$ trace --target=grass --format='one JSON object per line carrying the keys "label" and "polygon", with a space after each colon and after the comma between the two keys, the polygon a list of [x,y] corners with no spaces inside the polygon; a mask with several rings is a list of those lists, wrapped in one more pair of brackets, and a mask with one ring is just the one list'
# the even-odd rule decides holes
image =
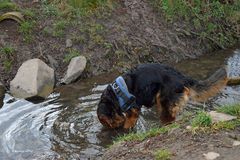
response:
{"label": "grass", "polygon": [[217,109],[218,112],[222,112],[231,115],[236,116],[239,118],[231,121],[224,121],[216,123],[212,123],[211,117],[205,112],[202,111],[197,113],[197,115],[193,119],[191,123],[192,129],[190,130],[194,133],[196,133],[198,131],[208,132],[225,129],[230,130],[232,130],[239,126],[240,126],[240,104],[234,104],[236,105],[224,106]]}
{"label": "grass", "polygon": [[5,46],[0,49],[0,57],[4,59],[3,62],[3,66],[5,71],[9,72],[11,70],[13,61],[12,58],[15,51],[15,50],[12,46],[8,45]]}
{"label": "grass", "polygon": [[65,56],[63,61],[67,63],[68,63],[72,60],[71,59],[80,55],[80,52],[79,51],[74,49],[70,49],[68,54],[66,55]]}
{"label": "grass", "polygon": [[191,30],[187,29],[186,30],[190,35],[197,36],[201,40],[208,40],[217,45],[218,47],[223,48],[232,44],[237,41],[240,37],[239,33],[239,29],[236,29],[239,23],[240,19],[240,1],[235,1],[234,4],[223,4],[218,0],[207,1],[197,0],[150,0],[155,8],[163,13],[168,21],[173,22],[176,20],[182,21],[188,24],[188,26],[193,26],[194,29]]}
{"label": "grass", "polygon": [[170,160],[171,158],[171,152],[165,149],[160,149],[156,151],[155,150],[154,155],[156,160]]}
{"label": "grass", "polygon": [[0,51],[1,53],[7,55],[11,56],[15,51],[15,50],[12,46],[8,45],[5,46],[0,49]]}
{"label": "grass", "polygon": [[23,39],[24,41],[29,43],[30,41],[31,43],[33,33],[33,29],[35,25],[35,21],[25,21],[21,23],[19,28],[19,32],[22,33],[24,38]]}
{"label": "grass", "polygon": [[209,116],[206,112],[200,111],[202,112],[198,112],[196,116],[194,118],[191,123],[191,125],[193,128],[198,127],[207,127],[211,125],[212,124],[212,120],[210,116],[210,114]]}
{"label": "grass", "polygon": [[223,129],[232,130],[236,128],[238,126],[240,126],[240,120],[238,119],[236,120],[229,121],[214,123],[216,124],[212,124],[211,129],[214,130],[219,130]]}
{"label": "grass", "polygon": [[240,104],[233,104],[235,105],[225,106],[221,107],[216,110],[219,112],[221,112],[232,115],[233,116],[238,116],[236,117],[240,118]]}
{"label": "grass", "polygon": [[65,20],[59,20],[61,21],[57,21],[57,22],[53,24],[53,29],[54,27],[53,32],[53,36],[58,37],[63,37],[64,33],[65,28],[66,30],[67,25],[67,21]]}
{"label": "grass", "polygon": [[17,5],[9,0],[0,0],[0,11],[5,10],[16,10],[18,8]]}
{"label": "grass", "polygon": [[153,137],[158,135],[163,134],[169,131],[174,128],[178,128],[181,127],[177,124],[175,123],[173,124],[159,128],[153,128],[146,132],[136,133],[132,133],[126,134],[122,136],[118,137],[117,138],[114,142],[115,143],[121,142],[124,141],[142,141],[146,139],[147,138]]}

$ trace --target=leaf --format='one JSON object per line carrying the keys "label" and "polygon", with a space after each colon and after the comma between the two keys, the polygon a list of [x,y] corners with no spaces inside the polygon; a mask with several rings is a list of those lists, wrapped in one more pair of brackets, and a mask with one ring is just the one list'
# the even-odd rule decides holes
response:
{"label": "leaf", "polygon": [[24,19],[23,15],[19,12],[8,12],[6,13],[1,15],[0,18],[0,22],[4,20],[9,19],[13,20],[19,23],[23,22],[24,20]]}

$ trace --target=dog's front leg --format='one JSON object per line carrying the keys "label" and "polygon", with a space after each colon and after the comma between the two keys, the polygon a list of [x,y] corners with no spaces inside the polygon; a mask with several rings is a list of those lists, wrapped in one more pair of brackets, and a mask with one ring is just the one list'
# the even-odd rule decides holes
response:
{"label": "dog's front leg", "polygon": [[133,108],[131,109],[130,110],[126,112],[126,117],[125,121],[124,126],[123,128],[125,129],[129,129],[134,127],[138,119],[139,115],[140,109]]}

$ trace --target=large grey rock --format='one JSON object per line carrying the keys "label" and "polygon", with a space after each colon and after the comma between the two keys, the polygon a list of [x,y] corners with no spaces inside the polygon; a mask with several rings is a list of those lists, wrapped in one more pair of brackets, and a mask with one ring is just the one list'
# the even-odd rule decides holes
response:
{"label": "large grey rock", "polygon": [[4,85],[0,82],[0,109],[3,105],[3,101],[5,94],[5,89]]}
{"label": "large grey rock", "polygon": [[72,58],[68,67],[67,72],[65,76],[62,81],[63,83],[68,84],[69,84],[77,79],[81,74],[84,70],[86,66],[87,61],[85,57],[83,56],[77,56],[79,57]]}
{"label": "large grey rock", "polygon": [[15,77],[10,83],[10,93],[14,96],[20,98],[28,98],[36,96],[44,98],[46,98],[53,90],[54,85],[55,81],[54,76],[54,70],[51,68],[49,66],[39,59],[32,59],[23,63],[18,70],[18,71]]}

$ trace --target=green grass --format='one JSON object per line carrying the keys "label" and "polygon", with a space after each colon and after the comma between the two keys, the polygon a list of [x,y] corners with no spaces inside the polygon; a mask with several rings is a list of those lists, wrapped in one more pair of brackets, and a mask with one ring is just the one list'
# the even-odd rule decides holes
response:
{"label": "green grass", "polygon": [[6,58],[3,62],[3,66],[5,71],[10,72],[12,67],[13,60],[7,59]]}
{"label": "green grass", "polygon": [[12,46],[8,45],[5,46],[0,49],[0,53],[5,54],[3,55],[11,56],[15,51],[15,50]]}
{"label": "green grass", "polygon": [[29,43],[29,41],[30,43],[33,37],[33,30],[35,25],[35,21],[25,21],[21,23],[19,28],[19,32],[23,34],[24,39],[23,39],[24,41]]}
{"label": "green grass", "polygon": [[110,0],[68,0],[68,4],[70,5],[76,9],[78,9],[79,13],[83,15],[86,15],[90,13],[95,12],[98,8],[103,7],[104,7],[108,6],[112,4],[112,1]]}
{"label": "green grass", "polygon": [[211,128],[213,130],[219,130],[223,129],[232,130],[236,128],[238,126],[240,126],[240,120],[238,119],[236,120],[221,122],[219,122],[212,125]]}
{"label": "green grass", "polygon": [[36,14],[34,10],[32,9],[22,9],[21,11],[24,16],[31,19],[36,18]]}
{"label": "green grass", "polygon": [[198,36],[200,40],[208,40],[216,45],[221,48],[231,45],[239,39],[239,29],[236,29],[239,23],[240,19],[240,1],[235,1],[234,4],[223,4],[219,2],[219,0],[206,1],[198,0],[191,0],[193,1],[185,0],[151,0],[154,7],[165,15],[166,19],[172,22],[179,20],[188,24],[189,25],[193,25],[194,29],[190,30],[187,27],[186,31],[192,35]]}
{"label": "green grass", "polygon": [[193,128],[198,127],[207,127],[211,125],[212,124],[212,120],[210,116],[210,114],[209,116],[206,112],[200,111],[202,112],[198,112],[197,114],[193,119],[191,123],[191,125]]}
{"label": "green grass", "polygon": [[17,5],[9,0],[0,0],[0,11],[5,10],[16,10],[18,8]]}
{"label": "green grass", "polygon": [[171,152],[165,149],[160,149],[156,151],[155,150],[154,155],[156,160],[170,160],[171,158]]}
{"label": "green grass", "polygon": [[15,51],[15,50],[12,46],[8,45],[5,46],[1,48],[0,49],[0,57],[3,58],[3,67],[5,71],[10,72],[10,69],[11,71],[13,61],[12,58]]}
{"label": "green grass", "polygon": [[64,33],[65,28],[66,30],[67,25],[67,21],[65,20],[59,20],[61,21],[57,21],[57,22],[53,24],[53,29],[54,27],[53,32],[53,36],[58,37],[63,37]]}
{"label": "green grass", "polygon": [[229,105],[221,107],[216,110],[219,112],[221,112],[235,116],[240,117],[240,104],[233,104],[235,105],[230,105],[229,107]]}
{"label": "green grass", "polygon": [[117,137],[115,141],[113,142],[116,143],[124,141],[142,141],[146,139],[147,138],[153,137],[158,135],[163,134],[169,131],[174,128],[179,128],[180,126],[178,124],[174,123],[175,124],[170,124],[170,125],[159,128],[153,128],[146,132],[136,133],[131,133],[123,135],[124,136]]}
{"label": "green grass", "polygon": [[71,59],[75,57],[80,56],[80,52],[79,51],[74,49],[70,49],[68,54],[66,55],[65,56],[63,61],[67,63],[71,61]]}

